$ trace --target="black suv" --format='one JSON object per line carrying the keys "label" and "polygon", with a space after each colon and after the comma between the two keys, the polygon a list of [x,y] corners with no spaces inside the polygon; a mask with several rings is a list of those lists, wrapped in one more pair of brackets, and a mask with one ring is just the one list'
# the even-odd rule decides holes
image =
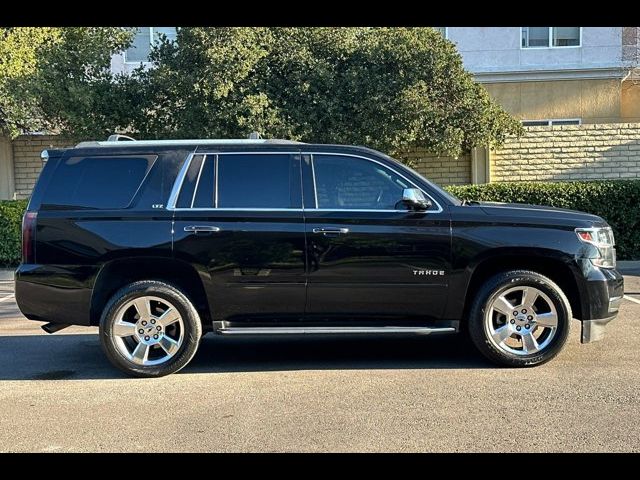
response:
{"label": "black suv", "polygon": [[293,334],[437,334],[467,332],[478,349],[491,360],[507,366],[533,366],[553,358],[565,344],[572,317],[581,320],[583,344],[602,337],[604,325],[616,316],[623,293],[623,278],[615,269],[614,235],[605,221],[595,215],[546,207],[461,201],[402,164],[379,152],[362,147],[308,144],[274,140],[186,140],[182,141],[116,141],[80,143],[76,148],[43,151],[44,165],[23,220],[23,260],[16,274],[16,300],[28,319],[47,322],[43,327],[49,334],[71,325],[97,325],[104,352],[115,366],[136,376],[162,376],[179,370],[191,360],[205,331],[228,335]]}

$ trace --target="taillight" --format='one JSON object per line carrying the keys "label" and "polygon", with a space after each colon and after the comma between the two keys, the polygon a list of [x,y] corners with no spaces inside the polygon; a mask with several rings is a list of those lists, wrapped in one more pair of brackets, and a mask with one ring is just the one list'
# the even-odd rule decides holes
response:
{"label": "taillight", "polygon": [[35,240],[36,228],[37,212],[26,212],[23,217],[22,228],[22,264],[31,264],[35,263]]}

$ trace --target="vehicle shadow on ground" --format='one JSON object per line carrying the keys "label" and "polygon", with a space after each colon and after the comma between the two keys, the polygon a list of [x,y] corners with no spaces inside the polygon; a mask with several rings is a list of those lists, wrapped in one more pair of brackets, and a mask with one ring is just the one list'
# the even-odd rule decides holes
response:
{"label": "vehicle shadow on ground", "polygon": [[[495,368],[476,353],[472,346],[459,336],[431,338],[411,336],[341,337],[296,337],[224,338],[208,335],[204,339],[194,359],[181,373],[188,374],[242,372],[261,372],[311,370],[386,369],[450,369]],[[97,335],[74,334],[49,336],[39,335],[9,336],[0,337],[0,380],[52,380],[109,379],[130,378],[111,366],[101,350]]]}

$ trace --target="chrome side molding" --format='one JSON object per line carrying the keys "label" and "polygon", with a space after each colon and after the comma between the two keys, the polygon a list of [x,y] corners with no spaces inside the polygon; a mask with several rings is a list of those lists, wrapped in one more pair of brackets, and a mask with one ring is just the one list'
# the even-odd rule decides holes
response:
{"label": "chrome side molding", "polygon": [[183,230],[189,233],[208,233],[219,232],[221,231],[220,227],[215,226],[203,225],[192,225],[188,226],[185,226]]}
{"label": "chrome side molding", "polygon": [[354,327],[227,327],[216,330],[216,333],[227,335],[283,335],[306,334],[402,334],[404,333],[426,335],[433,333],[455,333],[456,329],[453,327],[439,327],[435,328],[429,327],[386,326],[380,327],[359,327]]}

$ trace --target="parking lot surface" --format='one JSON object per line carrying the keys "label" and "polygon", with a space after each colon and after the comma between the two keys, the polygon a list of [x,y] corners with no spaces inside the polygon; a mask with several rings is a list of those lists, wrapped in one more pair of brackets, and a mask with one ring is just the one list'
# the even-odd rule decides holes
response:
{"label": "parking lot surface", "polygon": [[486,451],[491,452],[640,451],[640,357],[637,340],[640,316],[640,276],[626,276],[626,297],[618,319],[609,325],[605,340],[589,345],[579,345],[579,322],[573,322],[570,340],[561,355],[544,366],[527,369],[502,369],[489,364],[458,337],[228,338],[206,336],[193,362],[180,373],[160,379],[130,379],[113,368],[101,353],[96,328],[72,327],[54,335],[44,334],[37,323],[23,319],[14,301],[11,281],[0,283],[0,451],[41,452],[91,451],[176,452],[189,451]]}

